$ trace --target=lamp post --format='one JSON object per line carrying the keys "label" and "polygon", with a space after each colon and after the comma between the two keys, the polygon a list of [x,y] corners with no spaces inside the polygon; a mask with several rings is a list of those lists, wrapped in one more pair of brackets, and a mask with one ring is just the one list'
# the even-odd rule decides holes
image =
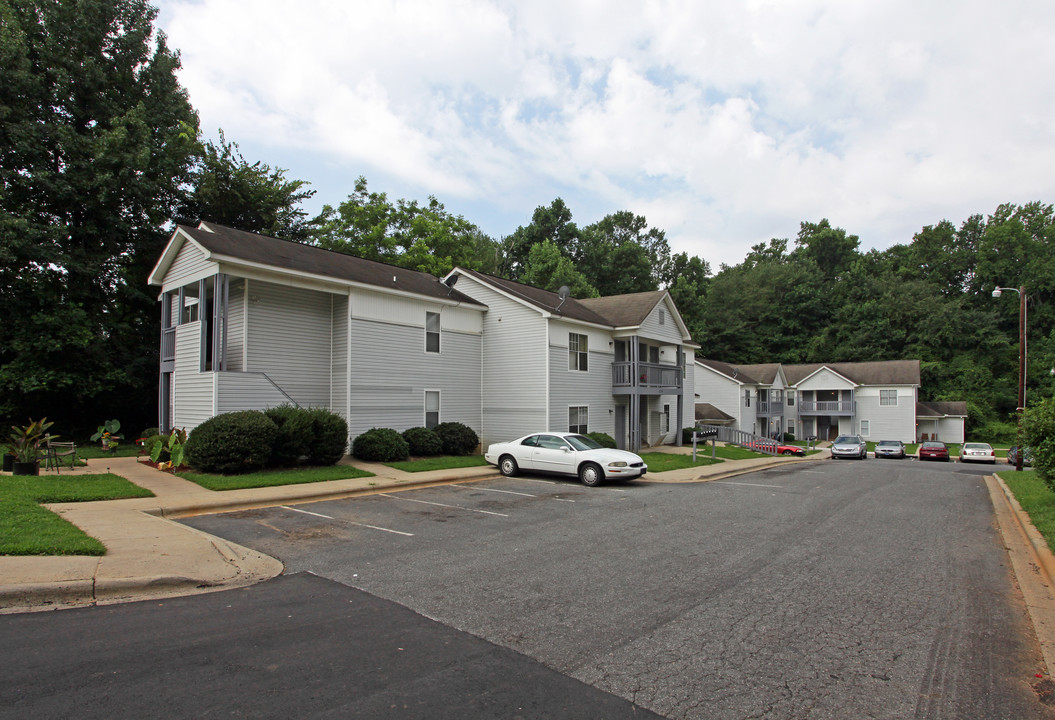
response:
{"label": "lamp post", "polygon": [[1026,399],[1026,304],[1027,297],[1024,286],[1017,288],[1008,288],[996,287],[991,294],[995,298],[1000,298],[1003,291],[1012,291],[1018,293],[1020,298],[1019,327],[1019,343],[1020,347],[1019,360],[1019,379],[1017,412],[1018,416],[1018,427],[1017,431],[1018,445],[1018,451],[1016,457],[1016,471],[1022,471],[1024,450],[1021,440],[1021,432],[1022,418],[1025,407]]}

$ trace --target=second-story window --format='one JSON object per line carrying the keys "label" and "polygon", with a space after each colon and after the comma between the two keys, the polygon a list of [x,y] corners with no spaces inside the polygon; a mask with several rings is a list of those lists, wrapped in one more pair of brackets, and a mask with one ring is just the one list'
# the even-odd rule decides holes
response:
{"label": "second-story window", "polygon": [[751,395],[750,390],[744,390],[744,407],[750,407],[751,403]]}
{"label": "second-story window", "polygon": [[569,370],[586,372],[588,369],[588,336],[584,334],[569,333]]}
{"label": "second-story window", "polygon": [[880,406],[898,406],[897,389],[880,389]]}
{"label": "second-story window", "polygon": [[440,353],[440,313],[426,312],[425,335],[425,352]]}

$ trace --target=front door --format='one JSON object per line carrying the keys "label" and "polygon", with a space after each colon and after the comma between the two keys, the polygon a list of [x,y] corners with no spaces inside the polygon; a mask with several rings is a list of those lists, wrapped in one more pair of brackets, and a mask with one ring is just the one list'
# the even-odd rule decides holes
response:
{"label": "front door", "polygon": [[614,409],[615,437],[617,444],[617,449],[626,450],[628,446],[626,416],[626,405],[616,405]]}

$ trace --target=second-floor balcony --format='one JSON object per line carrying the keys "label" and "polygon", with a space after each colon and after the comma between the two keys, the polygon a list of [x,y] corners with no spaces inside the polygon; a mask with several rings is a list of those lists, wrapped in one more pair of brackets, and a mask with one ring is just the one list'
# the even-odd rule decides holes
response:
{"label": "second-floor balcony", "polygon": [[851,416],[855,415],[856,401],[823,401],[799,400],[798,412],[799,416],[810,415]]}
{"label": "second-floor balcony", "polygon": [[615,362],[612,366],[612,384],[616,394],[628,394],[634,387],[646,394],[678,394],[682,386],[682,370],[680,366],[664,364],[637,362]]}
{"label": "second-floor balcony", "polygon": [[756,402],[757,408],[755,413],[759,416],[784,416],[784,401],[782,399],[773,401],[760,400]]}

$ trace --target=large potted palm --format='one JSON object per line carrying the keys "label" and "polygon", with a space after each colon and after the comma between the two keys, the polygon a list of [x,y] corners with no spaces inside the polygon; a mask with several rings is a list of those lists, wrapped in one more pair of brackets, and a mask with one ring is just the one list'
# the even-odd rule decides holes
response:
{"label": "large potted palm", "polygon": [[13,475],[39,475],[40,445],[46,430],[54,424],[44,418],[38,421],[30,420],[30,424],[22,427],[12,426],[7,445],[8,452],[15,457],[12,469]]}

